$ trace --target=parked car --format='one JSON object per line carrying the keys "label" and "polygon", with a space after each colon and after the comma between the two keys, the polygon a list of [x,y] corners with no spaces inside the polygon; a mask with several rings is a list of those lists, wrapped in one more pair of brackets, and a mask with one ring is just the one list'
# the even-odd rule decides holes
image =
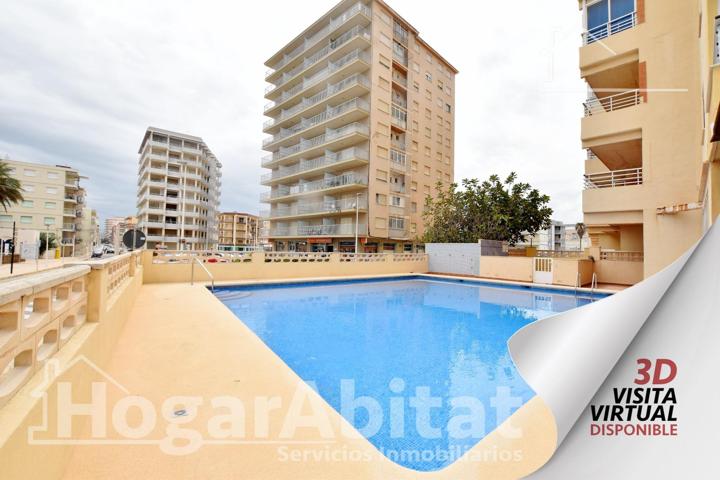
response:
{"label": "parked car", "polygon": [[110,245],[103,245],[104,253],[110,255],[114,255],[115,253],[115,248]]}
{"label": "parked car", "polygon": [[91,258],[101,258],[105,252],[104,247],[102,246],[95,246],[92,251]]}

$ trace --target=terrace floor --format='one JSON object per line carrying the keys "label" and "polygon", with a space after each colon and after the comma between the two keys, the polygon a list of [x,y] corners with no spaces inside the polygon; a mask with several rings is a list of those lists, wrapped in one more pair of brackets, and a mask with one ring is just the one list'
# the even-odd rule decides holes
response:
{"label": "terrace floor", "polygon": [[[297,375],[203,286],[182,284],[153,284],[143,286],[115,347],[106,371],[132,394],[148,398],[159,412],[161,403],[170,396],[183,395],[203,397],[197,416],[181,426],[205,432],[209,419],[219,413],[209,405],[214,396],[227,395],[240,398],[246,410],[246,440],[253,437],[255,412],[254,400],[257,396],[280,397],[283,405],[270,416],[269,436],[261,443],[252,441],[205,444],[196,452],[185,455],[170,455],[162,452],[158,445],[91,445],[75,447],[65,475],[66,479],[126,479],[145,478],[178,480],[188,478],[306,479],[396,479],[517,478],[525,476],[546,462],[555,449],[555,423],[549,410],[537,396],[522,407],[507,421],[524,432],[520,439],[506,438],[497,430],[487,436],[463,458],[440,472],[420,473],[406,469],[387,459],[363,437],[326,439],[316,429],[300,428],[290,441],[279,438],[282,421],[298,388],[307,393],[307,398],[327,415],[335,432],[346,421],[316,393],[304,384]],[[283,460],[279,452],[281,448],[296,450],[304,455],[320,451],[340,452],[357,451],[366,459],[362,461],[317,459],[300,462]],[[521,461],[492,460],[498,449],[521,451]],[[152,438],[163,438],[167,422],[159,422]]]}

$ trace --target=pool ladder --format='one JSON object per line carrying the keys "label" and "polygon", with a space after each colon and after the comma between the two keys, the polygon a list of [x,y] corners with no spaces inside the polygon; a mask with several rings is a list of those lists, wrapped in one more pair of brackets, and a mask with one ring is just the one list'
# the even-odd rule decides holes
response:
{"label": "pool ladder", "polygon": [[193,257],[191,263],[191,278],[190,280],[191,286],[194,285],[194,266],[197,262],[207,274],[211,281],[211,290],[214,294],[214,277],[210,271],[207,268],[197,257]]}
{"label": "pool ladder", "polygon": [[[595,289],[597,289],[598,282],[597,281],[597,273],[593,272],[590,289],[591,291],[591,297],[594,293]],[[575,289],[576,296],[577,294],[578,290],[581,286],[581,279],[580,272],[578,272],[577,275]]]}

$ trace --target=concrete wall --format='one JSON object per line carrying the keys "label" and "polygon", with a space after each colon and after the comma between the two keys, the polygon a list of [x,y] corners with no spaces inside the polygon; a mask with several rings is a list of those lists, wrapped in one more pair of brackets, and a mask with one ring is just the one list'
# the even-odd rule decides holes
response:
{"label": "concrete wall", "polygon": [[[203,264],[211,273],[215,281],[224,282],[250,280],[348,276],[357,275],[377,275],[419,273],[428,273],[428,255],[420,254],[366,254],[314,253],[298,254],[274,252],[255,252],[236,257],[236,261],[221,263],[208,262],[206,257]],[[144,283],[167,283],[190,282],[193,266],[191,257],[183,254],[179,257],[165,256],[154,256],[152,251],[145,251],[143,257]],[[194,279],[199,282],[207,282],[211,279],[197,262],[194,267]]]}
{"label": "concrete wall", "polygon": [[534,258],[530,257],[521,257],[483,256],[480,263],[480,276],[488,278],[499,279],[513,281],[532,282],[533,278],[533,264]]}
{"label": "concrete wall", "polygon": [[643,280],[643,262],[622,261],[600,260],[596,260],[594,266],[598,279],[598,283],[606,283],[624,285],[633,285]]}
{"label": "concrete wall", "polygon": [[580,260],[576,259],[553,258],[553,284],[558,285],[575,287],[578,282],[578,275],[579,273],[579,286],[591,284],[593,271],[593,261],[585,259]]}
{"label": "concrete wall", "polygon": [[461,244],[439,243],[430,243],[425,245],[425,250],[429,258],[429,271],[437,273],[448,273],[466,275],[480,275],[480,267],[481,247],[480,243],[467,243]]}
{"label": "concrete wall", "polygon": [[[142,283],[142,266],[136,254],[125,254],[108,260],[88,263],[90,270],[86,266],[70,267],[24,277],[22,281],[36,283],[35,287],[22,287],[13,291],[41,298],[47,289],[64,288],[82,282],[85,291],[72,294],[67,306],[58,307],[60,321],[81,306],[87,305],[85,323],[79,324],[68,338],[60,338],[51,356],[58,364],[58,376],[46,384],[42,365],[50,358],[39,355],[39,349],[33,344],[33,355],[27,380],[4,400],[8,403],[0,409],[0,476],[3,480],[36,478],[40,479],[61,478],[74,449],[73,445],[28,444],[29,428],[43,425],[43,398],[33,394],[45,390],[49,405],[57,405],[55,387],[58,381],[70,382],[73,386],[73,402],[89,402],[89,393],[77,392],[76,388],[102,379],[92,365],[103,367],[108,361],[120,331],[128,317]],[[33,332],[42,333],[53,326],[51,306],[48,324],[18,333],[34,340]],[[56,425],[49,424],[47,433],[35,432],[35,439],[57,439]],[[8,301],[4,307],[21,300],[12,298],[13,293],[2,291],[0,303]],[[79,419],[79,424],[73,427],[82,430],[86,423]],[[78,358],[86,358],[90,363]]]}

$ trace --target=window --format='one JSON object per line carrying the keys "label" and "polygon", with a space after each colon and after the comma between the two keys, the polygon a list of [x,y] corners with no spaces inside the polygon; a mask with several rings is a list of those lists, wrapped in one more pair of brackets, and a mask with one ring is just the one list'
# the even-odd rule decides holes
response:
{"label": "window", "polygon": [[426,80],[432,82],[432,74],[430,72],[426,72],[425,75]]}
{"label": "window", "polygon": [[432,94],[430,90],[428,89],[426,89],[425,92],[425,98],[429,100],[433,99],[432,98]]}
{"label": "window", "polygon": [[0,216],[0,222],[4,223],[13,221],[13,219],[12,215],[8,215],[5,214],[1,215]]}
{"label": "window", "polygon": [[420,111],[419,110],[419,103],[417,101],[413,100],[412,106],[413,104],[412,110],[416,112]]}
{"label": "window", "polygon": [[379,100],[378,103],[378,108],[381,112],[385,113],[389,113],[390,112],[390,108],[389,103],[383,100]]}
{"label": "window", "polygon": [[417,225],[416,223],[412,223],[411,226],[411,233],[414,234],[417,232]]}
{"label": "window", "polygon": [[57,189],[56,187],[46,187],[46,193],[51,194],[56,194],[58,190]]}
{"label": "window", "polygon": [[437,81],[437,86],[440,91],[443,91],[444,89],[444,85],[442,81],[440,80]]}
{"label": "window", "polygon": [[443,124],[443,120],[442,116],[438,115],[436,116],[437,120],[437,124],[440,126],[444,125]]}
{"label": "window", "polygon": [[390,38],[384,33],[381,32],[380,38],[380,42],[389,47],[393,46],[392,45],[392,42]]}
{"label": "window", "polygon": [[447,173],[445,173],[445,181],[448,183],[450,183],[451,179],[450,180],[450,175]]}
{"label": "window", "polygon": [[386,219],[381,217],[376,217],[375,220],[375,228],[380,229],[385,229],[386,227]]}
{"label": "window", "polygon": [[377,156],[380,158],[387,159],[388,157],[388,149],[384,147],[380,146],[378,146],[377,149]]}
{"label": "window", "polygon": [[45,208],[48,209],[52,209],[56,208],[56,202],[45,202],[44,205]]}
{"label": "window", "polygon": [[417,202],[411,202],[411,211],[412,213],[416,213],[417,211]]}
{"label": "window", "polygon": [[385,78],[379,75],[378,80],[378,85],[382,88],[387,91],[390,91],[390,82]]}
{"label": "window", "polygon": [[32,222],[32,216],[21,216],[20,219],[20,223],[27,224],[33,223]]}
{"label": "window", "polygon": [[433,63],[433,61],[432,57],[430,53],[426,52],[425,55],[426,61],[431,64]]}
{"label": "window", "polygon": [[413,181],[411,183],[411,190],[416,191],[417,191],[417,182]]}
{"label": "window", "polygon": [[53,217],[44,217],[44,225],[54,225],[55,223],[55,218]]}
{"label": "window", "polygon": [[414,91],[419,92],[419,83],[414,81],[413,82],[413,87]]}
{"label": "window", "polygon": [[426,108],[425,111],[425,118],[430,119],[431,119],[432,115],[432,113],[430,109]]}
{"label": "window", "polygon": [[394,229],[404,229],[404,218],[398,217],[390,217],[389,222],[389,228]]}
{"label": "window", "polygon": [[380,169],[376,170],[376,179],[387,182],[387,171],[379,170]]}
{"label": "window", "polygon": [[425,176],[430,176],[431,170],[429,166],[424,166],[424,170],[423,172]]}
{"label": "window", "polygon": [[35,186],[31,184],[24,184],[23,187],[22,187],[25,192],[34,192],[35,190]]}
{"label": "window", "polygon": [[388,58],[381,54],[379,54],[379,62],[380,64],[388,69],[390,69],[390,66],[391,62]]}
{"label": "window", "polygon": [[446,86],[445,89],[445,91],[447,95],[451,95],[452,93],[452,91],[450,86]]}
{"label": "window", "polygon": [[600,0],[588,6],[586,15],[587,19],[588,41],[591,42],[608,36],[617,33],[633,26],[632,15],[635,10],[635,0]]}
{"label": "window", "polygon": [[418,162],[416,161],[411,161],[411,168],[413,172],[419,171],[418,170]]}
{"label": "window", "polygon": [[388,25],[390,25],[391,21],[391,19],[389,15],[382,11],[379,11],[378,15],[381,20]]}
{"label": "window", "polygon": [[380,193],[376,194],[376,204],[381,205],[386,205],[387,201],[387,196],[383,194],[378,194]]}
{"label": "window", "polygon": [[431,138],[431,129],[429,127],[425,127],[424,132],[425,130],[425,137],[427,138]]}
{"label": "window", "polygon": [[35,177],[37,172],[35,170],[31,169],[24,169],[24,175],[28,177]]}
{"label": "window", "polygon": [[418,73],[420,72],[420,68],[418,63],[414,62],[413,63],[413,70]]}
{"label": "window", "polygon": [[414,132],[418,132],[419,130],[419,125],[418,121],[414,120],[412,122],[412,129]]}
{"label": "window", "polygon": [[32,208],[34,205],[34,201],[32,200],[23,200],[22,203],[22,207],[27,208]]}
{"label": "window", "polygon": [[442,134],[438,133],[437,136],[437,143],[441,145],[442,145],[443,141],[443,137]]}
{"label": "window", "polygon": [[450,104],[446,104],[445,107],[445,111],[449,113],[453,112],[452,111],[452,106]]}
{"label": "window", "polygon": [[411,147],[412,151],[418,152],[419,146],[418,142],[413,140],[411,144]]}
{"label": "window", "polygon": [[430,195],[430,186],[428,185],[424,185],[423,188],[423,193],[426,195]]}
{"label": "window", "polygon": [[436,151],[436,159],[438,162],[442,163],[443,159],[442,153],[438,151],[437,153]]}
{"label": "window", "polygon": [[424,150],[425,155],[426,157],[430,157],[431,155],[431,148],[426,146]]}
{"label": "window", "polygon": [[56,172],[47,172],[47,178],[50,179],[58,179],[59,177],[58,173]]}
{"label": "window", "polygon": [[403,205],[402,198],[398,196],[392,196],[391,198],[392,206],[399,207],[403,207]]}

